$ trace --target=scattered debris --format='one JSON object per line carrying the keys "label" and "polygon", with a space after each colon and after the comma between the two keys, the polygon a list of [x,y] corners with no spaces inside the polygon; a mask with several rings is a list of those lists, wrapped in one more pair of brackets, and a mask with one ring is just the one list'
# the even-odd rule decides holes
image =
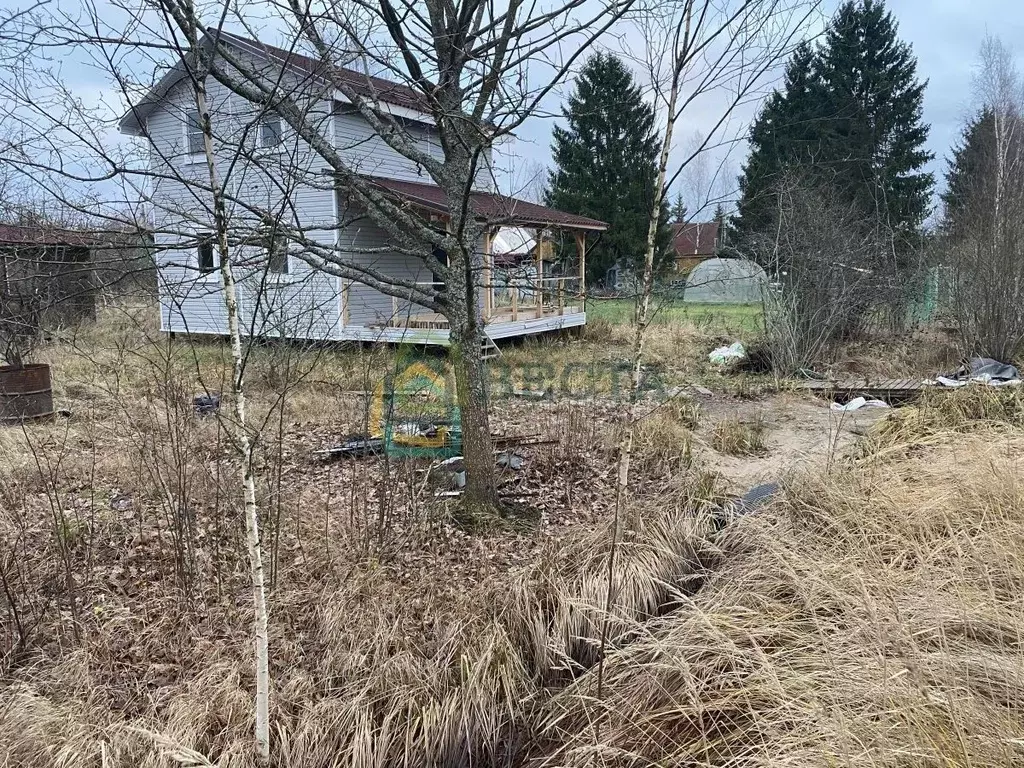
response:
{"label": "scattered debris", "polygon": [[1002,363],[990,358],[974,358],[962,365],[954,372],[944,375],[937,376],[935,380],[925,380],[926,384],[950,387],[961,387],[971,383],[989,386],[1009,386],[1018,385],[1022,382],[1018,369],[1013,365]]}
{"label": "scattered debris", "polygon": [[364,435],[354,435],[345,438],[343,442],[325,449],[314,451],[314,455],[330,458],[346,457],[355,458],[378,455],[384,452],[384,438],[376,438]]}
{"label": "scattered debris", "polygon": [[195,396],[193,400],[194,412],[199,415],[209,415],[219,411],[221,397],[220,394],[206,394]]}
{"label": "scattered debris", "polygon": [[531,435],[513,436],[492,435],[494,447],[499,450],[511,447],[522,447],[548,445],[554,445],[560,442],[559,438],[547,439],[543,438],[540,434],[529,434]]}
{"label": "scattered debris", "polygon": [[458,495],[466,485],[466,470],[463,456],[453,456],[434,465],[428,470],[428,481],[435,487],[439,489],[435,492],[434,496],[449,496]]}
{"label": "scattered debris", "polygon": [[746,351],[741,341],[737,341],[730,345],[719,347],[713,350],[709,355],[709,360],[712,364],[721,365],[728,365],[743,359],[746,355]]}
{"label": "scattered debris", "polygon": [[512,396],[535,399],[549,399],[549,393],[545,390],[513,389],[511,391]]}
{"label": "scattered debris", "polygon": [[524,462],[524,457],[520,454],[513,451],[507,450],[497,454],[496,461],[497,466],[514,470],[518,470],[522,469]]}
{"label": "scattered debris", "polygon": [[849,401],[846,405],[836,402],[831,403],[831,411],[846,412],[855,411],[864,408],[892,408],[889,404],[881,400],[875,399],[870,399],[860,396]]}
{"label": "scattered debris", "polygon": [[663,394],[666,399],[673,399],[683,397],[690,397],[697,396],[703,398],[709,399],[713,397],[712,391],[698,384],[690,384],[683,386],[676,386],[665,390]]}
{"label": "scattered debris", "polygon": [[133,501],[132,497],[124,494],[114,494],[109,501],[109,505],[112,510],[122,512],[127,511],[133,507]]}
{"label": "scattered debris", "polygon": [[753,487],[737,500],[726,504],[720,508],[713,516],[716,532],[721,530],[731,522],[737,519],[757,512],[781,492],[781,485],[777,482],[768,482]]}

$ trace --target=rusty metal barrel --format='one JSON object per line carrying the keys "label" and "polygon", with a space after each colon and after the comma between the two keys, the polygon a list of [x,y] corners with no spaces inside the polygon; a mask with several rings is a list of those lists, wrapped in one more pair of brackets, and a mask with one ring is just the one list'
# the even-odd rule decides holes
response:
{"label": "rusty metal barrel", "polygon": [[0,367],[0,424],[17,424],[24,421],[53,415],[53,405],[50,366],[46,364],[26,364],[20,367],[4,365]]}

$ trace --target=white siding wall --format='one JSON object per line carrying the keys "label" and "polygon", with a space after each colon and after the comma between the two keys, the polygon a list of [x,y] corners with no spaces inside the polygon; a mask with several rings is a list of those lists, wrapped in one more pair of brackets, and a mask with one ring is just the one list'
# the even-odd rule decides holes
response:
{"label": "white siding wall", "polygon": [[[159,108],[148,117],[147,126],[152,141],[151,168],[160,175],[153,190],[160,284],[161,321],[163,329],[183,332],[223,334],[228,331],[218,273],[199,274],[194,234],[213,231],[212,197],[197,186],[209,184],[205,158],[187,155],[185,117],[194,106],[193,92],[183,84],[172,90]],[[229,191],[244,203],[227,205],[232,238],[242,239],[257,231],[261,213],[267,213],[314,240],[331,245],[336,239],[333,185],[319,157],[285,128],[285,142],[279,151],[254,153],[258,130],[256,108],[210,80],[208,97],[214,131],[219,178]],[[256,334],[317,338],[340,338],[340,299],[337,278],[312,270],[298,258],[291,257],[291,275],[281,276],[267,274],[264,248],[253,246],[233,246],[240,288],[240,304],[246,329]],[[310,118],[328,138],[332,130],[329,100],[310,106]]]}
{"label": "white siding wall", "polygon": [[[350,247],[351,257],[390,275],[417,282],[430,282],[433,276],[423,263],[415,257],[397,253],[366,254],[359,251],[387,246],[388,234],[367,219],[363,219],[348,227],[341,235],[338,246],[343,250]],[[392,297],[367,286],[353,282],[348,291],[349,304],[348,313],[348,324],[360,326],[384,326],[394,315],[395,303]],[[421,307],[410,306],[408,301],[398,300],[398,316],[429,311]]]}
{"label": "white siding wall", "polygon": [[[419,165],[385,143],[374,131],[368,122],[350,106],[338,105],[335,116],[335,141],[338,152],[358,172],[363,174],[426,183],[434,183]],[[438,160],[444,160],[444,155],[434,128],[407,120],[403,125],[405,132],[419,148]]]}
{"label": "white siding wall", "polygon": [[[214,130],[219,175],[228,190],[248,204],[229,204],[228,216],[233,237],[242,238],[256,230],[260,211],[278,216],[313,240],[350,249],[351,256],[397,276],[425,282],[433,277],[417,259],[393,253],[359,254],[361,249],[387,247],[388,235],[365,219],[337,233],[336,193],[323,160],[285,127],[284,151],[247,157],[258,138],[255,108],[210,79],[208,96]],[[209,184],[205,158],[187,155],[185,116],[195,106],[192,91],[181,83],[146,120],[151,142],[151,168],[158,176],[152,189],[160,281],[161,324],[165,330],[192,333],[226,334],[227,326],[218,272],[200,275],[194,235],[213,230],[211,197],[198,187]],[[292,273],[286,276],[268,275],[262,247],[234,246],[245,329],[257,335],[281,335],[300,338],[342,339],[341,280],[313,270],[298,258],[291,257]],[[325,137],[362,173],[429,183],[429,179],[418,165],[386,145],[351,107],[311,96],[310,116]],[[348,324],[356,326],[380,326],[394,314],[392,297],[355,283],[349,288]],[[404,128],[431,156],[444,159],[434,128],[419,123],[405,122]],[[407,302],[399,301],[400,315],[410,310]]]}

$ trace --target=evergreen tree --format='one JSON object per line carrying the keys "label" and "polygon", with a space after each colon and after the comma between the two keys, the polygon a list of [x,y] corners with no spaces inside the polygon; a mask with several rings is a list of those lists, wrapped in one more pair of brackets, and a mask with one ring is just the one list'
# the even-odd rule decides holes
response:
{"label": "evergreen tree", "polygon": [[826,120],[821,120],[824,136],[824,161],[830,163],[841,185],[867,216],[875,216],[879,223],[900,234],[916,235],[928,214],[933,176],[920,170],[933,156],[924,149],[929,127],[921,121],[924,85],[916,76],[916,61],[909,45],[898,39],[896,22],[880,0],[848,0],[840,9],[827,34],[821,57],[821,74],[825,87]]}
{"label": "evergreen tree", "polygon": [[[555,169],[550,173],[546,203],[558,209],[603,220],[609,224],[609,229],[587,253],[586,278],[590,285],[603,280],[608,270],[617,264],[638,270],[645,252],[650,208],[653,203],[659,145],[653,108],[643,100],[641,90],[623,62],[611,54],[596,53],[586,61],[575,83],[574,90],[563,110],[566,127],[554,127],[552,151]],[[669,240],[667,200],[662,205],[662,226],[659,232],[656,265],[663,268]]]}
{"label": "evergreen tree", "polygon": [[750,245],[770,231],[777,187],[788,174],[806,183],[830,185],[842,198],[857,205],[863,217],[906,241],[916,239],[928,211],[933,176],[920,170],[932,157],[923,149],[929,127],[922,123],[923,84],[916,78],[916,63],[909,46],[898,39],[896,22],[880,0],[848,0],[840,8],[819,51],[802,44],[787,65],[783,87],[769,98],[750,131],[751,153],[740,180],[741,194],[734,234]]}
{"label": "evergreen tree", "polygon": [[724,206],[719,202],[715,208],[712,220],[718,224],[718,233],[716,245],[716,252],[720,252],[728,245],[727,230],[727,217]]}
{"label": "evergreen tree", "polygon": [[737,214],[731,222],[730,241],[751,244],[770,229],[776,207],[776,188],[793,168],[812,166],[820,153],[823,88],[815,52],[809,44],[803,43],[796,49],[785,70],[782,87],[770,95],[751,128],[749,139],[751,151],[740,178],[740,198],[737,205]]}
{"label": "evergreen tree", "polygon": [[677,192],[675,200],[672,206],[670,214],[672,222],[677,224],[686,223],[687,217],[687,210],[683,200],[683,196],[681,192]]}
{"label": "evergreen tree", "polygon": [[944,235],[955,237],[981,223],[976,218],[984,212],[977,210],[994,199],[995,175],[995,114],[989,109],[984,109],[969,121],[962,131],[960,143],[954,147],[952,157],[947,160],[946,183],[948,188],[941,196],[944,210],[941,225]]}

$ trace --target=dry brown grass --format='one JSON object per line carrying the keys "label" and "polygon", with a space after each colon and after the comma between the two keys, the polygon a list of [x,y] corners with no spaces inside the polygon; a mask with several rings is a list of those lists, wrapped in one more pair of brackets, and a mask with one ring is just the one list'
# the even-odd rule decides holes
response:
{"label": "dry brown grass", "polygon": [[1024,758],[1024,652],[1020,640],[1024,622],[1024,497],[1016,475],[1024,449],[1024,433],[993,442],[991,431],[983,430],[947,450],[937,449],[868,471],[859,468],[831,477],[804,478],[788,487],[785,500],[768,513],[745,519],[723,538],[723,563],[699,594],[609,661],[604,702],[593,701],[593,681],[586,678],[552,700],[548,736],[557,747],[542,758],[543,765],[878,766],[1013,766]]}
{"label": "dry brown grass", "polygon": [[743,420],[735,416],[729,416],[716,423],[712,429],[710,437],[710,444],[712,448],[720,453],[733,456],[750,456],[761,455],[767,452],[768,448],[765,439],[767,431],[767,426],[760,414],[750,419]]}
{"label": "dry brown grass", "polygon": [[894,453],[903,453],[929,445],[957,442],[962,434],[982,430],[992,433],[1010,431],[1024,427],[1024,392],[1015,387],[984,387],[973,385],[957,389],[926,390],[914,404],[895,410],[872,430],[862,446],[863,460],[874,461]]}
{"label": "dry brown grass", "polygon": [[[268,418],[261,442],[261,496],[273,572],[271,602],[273,765],[282,768],[342,766],[703,765],[1009,766],[1019,763],[1023,727],[1024,507],[1015,473],[1024,445],[1014,393],[964,393],[881,429],[873,459],[839,474],[793,481],[780,502],[717,535],[710,508],[720,495],[711,476],[680,469],[678,449],[697,417],[681,405],[653,409],[636,438],[654,458],[622,523],[609,600],[610,508],[593,487],[614,485],[612,454],[594,455],[592,447],[609,434],[592,412],[558,403],[543,411],[564,443],[531,457],[528,472],[551,471],[544,495],[582,498],[589,514],[555,523],[551,514],[535,529],[469,534],[453,526],[443,507],[423,497],[414,467],[383,468],[375,462],[316,465],[307,452],[358,423],[358,407],[336,393],[382,362],[347,354],[291,360],[283,349],[254,352],[253,400]],[[87,359],[53,348],[60,399],[73,404],[73,419],[0,432],[0,559],[6,591],[1,598],[0,752],[5,766],[252,766],[251,613],[230,454],[215,420],[197,420],[179,406],[204,382],[221,376],[219,347],[132,343],[130,322],[118,333],[98,327]],[[594,699],[601,637],[609,639],[603,702]],[[275,410],[281,383],[290,386],[283,409]],[[281,373],[284,364],[298,366],[300,383]],[[387,501],[404,492],[411,501],[402,507]],[[920,441],[945,429],[946,440]]]}

